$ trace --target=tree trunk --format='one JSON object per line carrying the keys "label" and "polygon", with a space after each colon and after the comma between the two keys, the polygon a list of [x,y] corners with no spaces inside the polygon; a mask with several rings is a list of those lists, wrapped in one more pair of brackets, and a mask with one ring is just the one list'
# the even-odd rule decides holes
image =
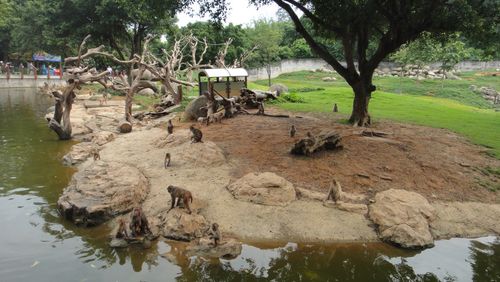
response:
{"label": "tree trunk", "polygon": [[354,86],[353,88],[355,97],[354,97],[352,114],[351,115],[349,122],[355,126],[368,126],[371,124],[371,120],[370,116],[368,112],[368,107],[371,96],[371,90],[364,86]]}
{"label": "tree trunk", "polygon": [[270,88],[271,84],[271,66],[269,63],[266,67],[266,69],[268,76],[268,85]]}
{"label": "tree trunk", "polygon": [[60,140],[67,140],[71,139],[72,129],[70,118],[71,111],[75,96],[74,90],[75,86],[75,83],[70,83],[65,89],[63,94],[59,91],[54,91],[53,95],[55,98],[55,108],[54,117],[50,121],[48,126],[57,133]]}

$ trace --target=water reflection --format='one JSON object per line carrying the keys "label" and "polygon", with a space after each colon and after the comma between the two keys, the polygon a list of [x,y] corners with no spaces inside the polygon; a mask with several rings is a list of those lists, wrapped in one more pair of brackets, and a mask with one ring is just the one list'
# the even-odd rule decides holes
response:
{"label": "water reflection", "polygon": [[455,239],[437,242],[434,248],[422,251],[405,251],[383,244],[341,244],[317,246],[302,244],[284,244],[280,246],[244,245],[242,255],[233,260],[211,260],[200,258],[187,258],[177,255],[178,267],[158,255],[170,251],[179,254],[181,248],[158,241],[148,251],[136,246],[120,250],[110,249],[107,244],[110,230],[106,225],[88,229],[80,228],[61,220],[54,206],[63,188],[67,185],[73,170],[61,165],[60,159],[73,143],[61,142],[47,127],[43,117],[45,110],[50,104],[50,99],[37,96],[31,91],[19,90],[7,92],[0,90],[0,225],[4,231],[0,233],[0,281],[9,281],[215,281],[440,281],[500,281],[500,238],[488,237],[475,240]]}

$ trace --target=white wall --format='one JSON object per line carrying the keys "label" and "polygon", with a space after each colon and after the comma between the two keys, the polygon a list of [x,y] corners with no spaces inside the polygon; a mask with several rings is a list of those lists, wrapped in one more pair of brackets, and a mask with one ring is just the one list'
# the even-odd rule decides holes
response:
{"label": "white wall", "polygon": [[[271,70],[271,78],[275,78],[281,74],[297,71],[306,70],[313,70],[321,68],[333,69],[322,59],[312,58],[310,59],[288,59],[272,65]],[[456,68],[460,71],[466,71],[487,69],[494,68],[500,68],[500,61],[483,62],[471,61],[465,61],[457,64]],[[262,67],[248,70],[249,76],[249,80],[254,80],[267,79],[268,75],[265,67]],[[385,67],[389,68],[396,67],[398,64],[387,62],[382,62],[379,67]],[[441,65],[439,63],[431,64],[431,68],[437,68]]]}

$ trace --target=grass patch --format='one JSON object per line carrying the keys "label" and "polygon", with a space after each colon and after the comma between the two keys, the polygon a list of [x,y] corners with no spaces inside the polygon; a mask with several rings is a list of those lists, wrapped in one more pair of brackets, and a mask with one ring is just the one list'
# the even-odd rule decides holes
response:
{"label": "grass patch", "polygon": [[[465,73],[461,75],[464,80],[428,80],[418,81],[410,79],[388,78],[376,78],[373,83],[378,86],[378,90],[373,95],[370,104],[370,113],[375,120],[381,118],[440,128],[445,128],[461,134],[469,138],[472,142],[492,148],[491,154],[500,159],[500,112],[495,112],[483,98],[469,90],[469,85],[487,86],[500,89],[500,79],[493,77],[477,76],[472,73]],[[321,77],[333,75],[329,73],[321,73],[304,71],[281,75],[272,81],[276,83],[282,83],[291,89],[310,88],[317,88],[318,90],[306,92],[291,92],[303,99],[303,103],[296,103],[284,102],[277,105],[287,110],[306,112],[331,112],[334,103],[338,104],[340,113],[347,117],[351,112],[353,100],[353,91],[343,80],[325,82],[321,81]],[[249,88],[267,89],[267,81],[258,81],[250,84]],[[402,94],[396,94],[396,87],[403,89]]]}

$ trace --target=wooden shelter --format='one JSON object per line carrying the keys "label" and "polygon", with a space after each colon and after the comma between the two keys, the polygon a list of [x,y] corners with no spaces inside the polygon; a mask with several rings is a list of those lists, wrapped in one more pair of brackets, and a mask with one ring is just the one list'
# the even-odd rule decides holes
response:
{"label": "wooden shelter", "polygon": [[233,96],[239,96],[241,88],[247,88],[248,73],[245,69],[241,68],[225,68],[221,69],[201,69],[198,75],[199,87],[199,95],[202,95],[206,90],[215,96],[217,96],[213,91],[214,88],[218,93],[229,98]]}

